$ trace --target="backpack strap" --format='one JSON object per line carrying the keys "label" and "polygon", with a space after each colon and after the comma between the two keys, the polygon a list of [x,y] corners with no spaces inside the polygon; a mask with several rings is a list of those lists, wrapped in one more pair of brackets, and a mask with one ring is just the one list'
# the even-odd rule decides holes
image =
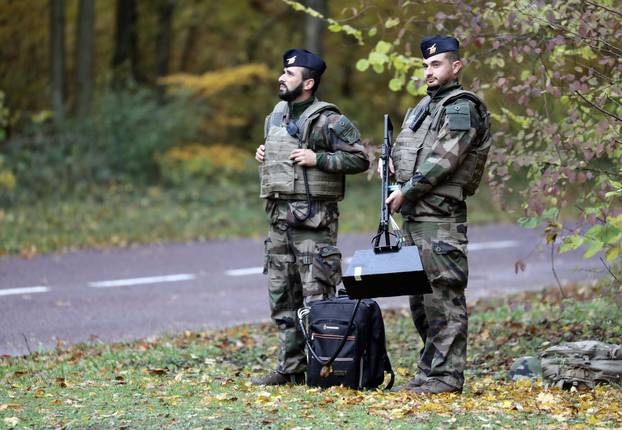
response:
{"label": "backpack strap", "polygon": [[390,363],[390,361],[388,355],[385,350],[384,364],[385,363],[384,367],[384,371],[385,371],[390,374],[390,380],[387,384],[384,390],[389,391],[393,387],[395,379],[395,374]]}

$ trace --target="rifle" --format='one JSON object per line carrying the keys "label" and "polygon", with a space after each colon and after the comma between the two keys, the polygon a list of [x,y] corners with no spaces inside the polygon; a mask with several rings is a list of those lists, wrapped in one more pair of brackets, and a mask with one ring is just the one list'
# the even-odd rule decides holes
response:
{"label": "rifle", "polygon": [[[389,160],[391,152],[393,127],[389,116],[384,114],[384,141],[381,149],[382,173],[380,220],[377,233],[372,239],[373,249],[356,250],[342,278],[347,294],[352,298],[360,299],[365,298],[398,296],[430,293],[431,289],[416,246],[402,246],[403,239],[400,230],[390,232],[390,209],[386,202],[390,189],[389,180]],[[395,238],[395,243],[391,245],[391,237]]]}
{"label": "rifle", "polygon": [[[386,201],[389,195],[389,165],[392,146],[393,125],[388,114],[384,114],[384,138],[381,150],[380,160],[382,161],[381,176],[382,174],[380,221],[377,233],[372,239],[375,253],[396,252],[401,248],[402,237],[399,232],[390,232],[389,218],[390,208]],[[396,237],[396,243],[391,246],[391,236]],[[380,245],[380,240],[383,236],[385,245]]]}

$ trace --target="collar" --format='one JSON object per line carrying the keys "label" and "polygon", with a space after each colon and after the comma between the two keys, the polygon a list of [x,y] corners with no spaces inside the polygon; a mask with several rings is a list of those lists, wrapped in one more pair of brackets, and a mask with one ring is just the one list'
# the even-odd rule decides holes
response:
{"label": "collar", "polygon": [[427,90],[427,94],[431,97],[432,101],[437,101],[441,99],[449,92],[458,89],[462,89],[462,87],[458,81],[459,80],[453,80],[448,82],[439,88],[434,90]]}
{"label": "collar", "polygon": [[296,121],[304,111],[316,101],[315,97],[312,96],[307,99],[303,101],[295,103],[288,103],[289,112],[289,116],[290,120]]}

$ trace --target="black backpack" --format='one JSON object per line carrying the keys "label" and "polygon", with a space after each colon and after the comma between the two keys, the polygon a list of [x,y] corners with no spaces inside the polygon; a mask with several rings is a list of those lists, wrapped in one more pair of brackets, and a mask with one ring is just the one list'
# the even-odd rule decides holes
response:
{"label": "black backpack", "polygon": [[313,302],[309,308],[303,308],[298,311],[299,320],[307,345],[307,385],[322,388],[341,385],[356,389],[375,389],[384,382],[385,370],[391,377],[385,389],[389,390],[393,386],[394,375],[386,349],[384,325],[380,308],[374,300],[370,299],[355,300],[348,297],[340,296],[332,299]]}

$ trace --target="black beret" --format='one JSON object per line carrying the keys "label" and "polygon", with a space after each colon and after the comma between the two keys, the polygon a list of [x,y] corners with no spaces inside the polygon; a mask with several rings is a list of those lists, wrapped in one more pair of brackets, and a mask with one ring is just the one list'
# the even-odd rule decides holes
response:
{"label": "black beret", "polygon": [[432,56],[438,54],[446,52],[458,52],[459,48],[459,43],[457,39],[453,37],[449,36],[442,36],[437,35],[433,36],[427,37],[422,40],[420,45],[423,58],[427,58]]}
{"label": "black beret", "polygon": [[326,65],[322,58],[315,54],[307,50],[301,49],[290,49],[283,54],[283,63],[284,67],[299,66],[311,69],[317,71],[320,75],[326,70]]}

